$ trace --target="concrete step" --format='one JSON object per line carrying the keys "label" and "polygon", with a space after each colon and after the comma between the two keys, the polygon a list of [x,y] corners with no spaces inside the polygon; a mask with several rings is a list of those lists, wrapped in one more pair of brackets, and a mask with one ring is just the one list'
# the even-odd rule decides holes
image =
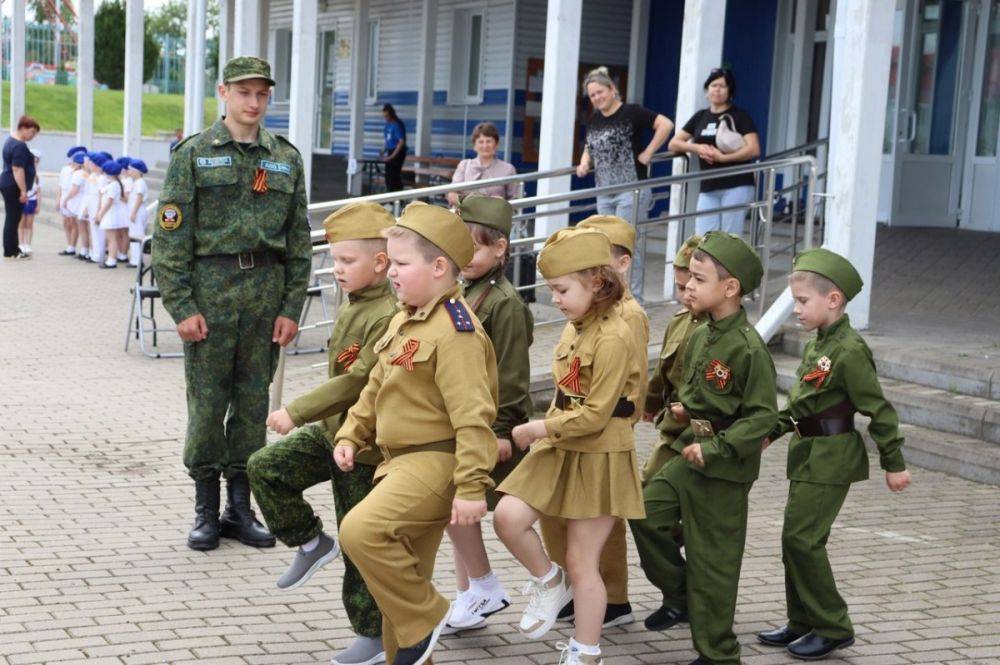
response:
{"label": "concrete step", "polygon": [[[1000,452],[1000,401],[969,395],[892,378],[881,377],[883,392],[896,409],[902,422],[940,432],[962,436],[994,445]],[[778,378],[779,391],[787,392],[796,380],[795,373],[801,358],[779,353],[774,355]]]}

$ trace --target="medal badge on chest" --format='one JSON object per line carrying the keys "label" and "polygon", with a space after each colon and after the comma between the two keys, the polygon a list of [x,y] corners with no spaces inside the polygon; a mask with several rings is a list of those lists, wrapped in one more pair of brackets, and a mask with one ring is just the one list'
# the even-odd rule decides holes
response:
{"label": "medal badge on chest", "polygon": [[801,379],[805,382],[813,384],[816,389],[820,388],[831,372],[832,363],[829,357],[823,356],[818,360],[815,368],[811,371],[805,374]]}
{"label": "medal badge on chest", "polygon": [[718,390],[722,390],[726,388],[731,378],[731,370],[726,364],[719,360],[713,359],[709,364],[705,372],[705,377],[708,382],[714,384]]}

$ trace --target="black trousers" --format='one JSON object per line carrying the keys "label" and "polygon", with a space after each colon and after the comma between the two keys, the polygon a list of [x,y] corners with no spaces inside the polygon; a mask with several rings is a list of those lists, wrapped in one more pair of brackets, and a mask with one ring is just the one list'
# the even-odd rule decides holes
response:
{"label": "black trousers", "polygon": [[22,216],[23,204],[20,200],[20,190],[16,184],[9,187],[0,188],[0,193],[4,199],[5,215],[3,230],[3,257],[12,257],[17,255],[19,250],[18,243],[18,226]]}
{"label": "black trousers", "polygon": [[401,174],[407,151],[404,147],[396,157],[385,162],[385,175],[386,191],[389,192],[401,191],[403,189],[402,174]]}

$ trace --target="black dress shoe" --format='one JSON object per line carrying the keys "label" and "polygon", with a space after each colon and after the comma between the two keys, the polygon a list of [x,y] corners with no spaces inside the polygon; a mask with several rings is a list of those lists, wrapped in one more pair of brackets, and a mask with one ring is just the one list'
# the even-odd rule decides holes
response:
{"label": "black dress shoe", "polygon": [[790,655],[801,660],[820,660],[825,658],[835,651],[852,645],[855,640],[853,636],[841,639],[834,639],[821,636],[811,632],[789,644],[787,648]]}
{"label": "black dress shoe", "polygon": [[644,620],[645,627],[649,630],[662,631],[670,628],[680,623],[687,623],[689,619],[687,612],[682,610],[666,606],[662,606]]}
{"label": "black dress shoe", "polygon": [[790,630],[788,626],[784,625],[779,628],[760,632],[757,635],[758,641],[763,644],[770,646],[781,647],[786,647],[791,643],[803,636]]}
{"label": "black dress shoe", "polygon": [[250,503],[251,494],[248,477],[245,472],[239,472],[227,479],[227,492],[228,500],[220,521],[222,537],[237,539],[243,544],[255,547],[275,547],[276,540],[269,530],[257,520]]}

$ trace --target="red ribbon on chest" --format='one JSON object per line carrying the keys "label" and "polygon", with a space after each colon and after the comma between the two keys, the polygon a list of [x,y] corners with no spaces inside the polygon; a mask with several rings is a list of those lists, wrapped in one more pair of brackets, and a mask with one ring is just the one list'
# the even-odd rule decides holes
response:
{"label": "red ribbon on chest", "polygon": [[581,392],[580,381],[581,362],[579,357],[574,357],[569,370],[558,382],[558,385],[564,387],[570,392],[578,394]]}
{"label": "red ribbon on chest", "polygon": [[402,353],[390,362],[393,365],[404,367],[408,371],[414,371],[413,358],[420,345],[419,340],[411,339],[404,344]]}
{"label": "red ribbon on chest", "polygon": [[705,374],[706,380],[713,384],[720,390],[724,389],[727,385],[731,377],[731,370],[726,364],[719,360],[715,359],[710,362]]}
{"label": "red ribbon on chest", "polygon": [[811,371],[807,373],[802,377],[802,381],[813,384],[815,388],[819,389],[831,373],[832,361],[825,356],[819,359],[815,368]]}
{"label": "red ribbon on chest", "polygon": [[335,359],[341,364],[346,371],[355,362],[359,355],[360,351],[360,343],[355,342],[344,349]]}

